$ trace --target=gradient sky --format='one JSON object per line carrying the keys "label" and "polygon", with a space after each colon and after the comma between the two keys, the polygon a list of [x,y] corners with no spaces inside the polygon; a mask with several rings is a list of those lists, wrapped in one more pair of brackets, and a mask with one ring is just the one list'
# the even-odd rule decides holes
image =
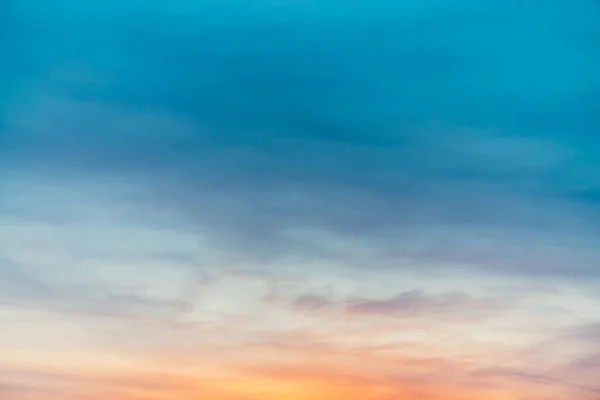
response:
{"label": "gradient sky", "polygon": [[0,400],[580,400],[600,397],[600,2],[591,0],[0,0]]}

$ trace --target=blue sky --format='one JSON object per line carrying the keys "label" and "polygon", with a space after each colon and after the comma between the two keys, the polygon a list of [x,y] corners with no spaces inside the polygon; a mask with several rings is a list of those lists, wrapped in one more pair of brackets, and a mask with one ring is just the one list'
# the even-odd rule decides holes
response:
{"label": "blue sky", "polygon": [[[125,338],[140,317],[161,325],[144,346],[145,358],[175,341],[171,324],[203,320],[201,294],[207,284],[219,325],[232,336],[227,343],[243,343],[260,328],[227,319],[255,315],[270,316],[260,330],[264,335],[299,330],[311,335],[341,309],[367,319],[373,313],[414,316],[414,312],[388,312],[409,307],[435,322],[458,309],[484,310],[506,329],[507,341],[498,352],[512,354],[548,340],[564,340],[599,323],[600,195],[600,6],[594,1],[372,0],[263,0],[130,1],[21,0],[4,2],[0,9],[0,303],[7,322],[19,332],[19,313],[45,312],[48,323],[64,317],[79,336],[110,347],[120,359],[133,344],[90,332],[89,318],[112,315],[100,323]],[[554,376],[572,383],[583,353],[598,353],[591,347],[546,356]],[[35,359],[52,353],[32,334],[16,345],[13,362],[35,368]],[[495,321],[488,326],[464,316],[449,323],[458,330],[481,326],[476,343],[492,340]],[[73,365],[95,364],[84,357],[87,339],[73,349]],[[466,339],[436,352],[447,356],[470,345]],[[381,327],[368,341],[393,341]],[[270,292],[259,297],[252,279],[265,282]],[[599,371],[597,362],[588,365],[590,383]],[[327,340],[343,344],[343,328]],[[519,310],[496,306],[516,300]],[[480,368],[495,362],[479,354]],[[291,279],[295,289],[278,287]],[[270,307],[286,307],[286,317]],[[534,389],[529,398],[543,398]]]}

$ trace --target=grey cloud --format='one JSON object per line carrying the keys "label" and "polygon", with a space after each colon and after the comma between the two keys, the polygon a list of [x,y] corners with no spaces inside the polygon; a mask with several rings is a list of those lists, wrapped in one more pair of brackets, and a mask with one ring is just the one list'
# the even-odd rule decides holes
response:
{"label": "grey cloud", "polygon": [[574,327],[570,327],[563,332],[558,338],[562,340],[581,343],[587,345],[591,344],[594,345],[600,343],[600,322],[594,322],[592,323],[588,323]]}
{"label": "grey cloud", "polygon": [[86,317],[113,318],[129,320],[139,320],[162,321],[176,326],[178,316],[184,312],[189,305],[188,299],[158,300],[119,292],[119,288],[111,288],[61,282],[51,282],[43,280],[29,273],[25,268],[3,261],[0,267],[0,304],[11,305],[59,313],[82,315]]}
{"label": "grey cloud", "polygon": [[492,368],[490,369],[480,370],[473,374],[476,376],[494,376],[512,378],[535,384],[546,386],[548,385],[560,387],[574,391],[584,393],[600,393],[600,388],[595,386],[577,383],[577,382],[559,378],[546,374],[539,374],[521,371],[520,370],[504,368]]}
{"label": "grey cloud", "polygon": [[567,368],[571,371],[575,373],[589,373],[591,372],[596,373],[600,373],[600,350],[595,354],[582,357],[569,365]]}
{"label": "grey cloud", "polygon": [[391,299],[379,300],[372,300],[362,299],[354,301],[348,306],[348,310],[352,313],[363,314],[383,315],[387,314],[394,315],[417,315],[430,314],[439,315],[461,313],[466,315],[475,314],[483,310],[489,311],[500,306],[500,302],[489,299],[477,299],[462,293],[450,293],[438,295],[430,295],[418,290],[405,292]]}
{"label": "grey cloud", "polygon": [[472,297],[466,294],[457,292],[436,294],[428,293],[422,290],[413,290],[404,292],[390,298],[381,299],[355,298],[337,299],[325,296],[312,294],[302,295],[291,301],[291,306],[299,310],[307,312],[339,312],[357,315],[399,317],[412,317],[434,318],[448,316],[463,316],[471,318],[491,317],[511,307],[513,302],[505,299],[483,298]]}
{"label": "grey cloud", "polygon": [[292,301],[292,305],[293,307],[303,311],[317,311],[330,308],[335,305],[335,302],[327,297],[323,296],[315,295],[302,295]]}

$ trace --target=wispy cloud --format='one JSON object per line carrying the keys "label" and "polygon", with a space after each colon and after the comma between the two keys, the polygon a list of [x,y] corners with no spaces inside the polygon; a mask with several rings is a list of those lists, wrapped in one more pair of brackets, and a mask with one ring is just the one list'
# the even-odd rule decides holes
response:
{"label": "wispy cloud", "polygon": [[358,315],[365,315],[399,317],[442,317],[450,315],[460,315],[473,317],[493,314],[509,306],[507,299],[479,298],[457,292],[453,293],[429,294],[422,290],[410,290],[390,298],[378,299],[371,299],[358,297],[339,300],[319,295],[303,295],[292,300],[292,306],[302,311],[335,311]]}

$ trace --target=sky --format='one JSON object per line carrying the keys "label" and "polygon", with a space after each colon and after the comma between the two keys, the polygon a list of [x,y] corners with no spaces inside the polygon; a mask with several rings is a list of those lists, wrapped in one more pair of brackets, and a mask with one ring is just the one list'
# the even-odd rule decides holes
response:
{"label": "sky", "polygon": [[0,399],[21,400],[560,400],[600,399],[600,62],[600,3],[592,0],[4,0],[0,6]]}

